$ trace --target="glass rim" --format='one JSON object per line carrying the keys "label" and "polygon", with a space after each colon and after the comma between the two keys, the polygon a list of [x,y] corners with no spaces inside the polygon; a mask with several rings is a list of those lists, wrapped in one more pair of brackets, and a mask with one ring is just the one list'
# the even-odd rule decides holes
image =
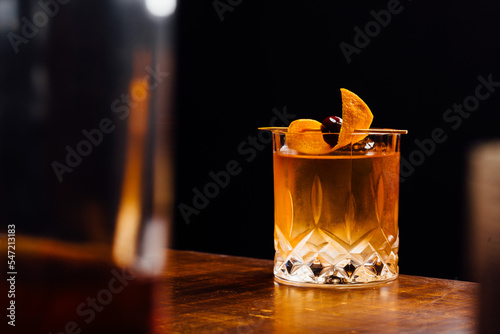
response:
{"label": "glass rim", "polygon": [[[408,134],[408,130],[393,129],[387,128],[371,128],[369,129],[357,129],[353,132],[347,134],[358,135],[362,134],[369,135],[377,135],[375,134],[384,135],[391,135]],[[335,135],[339,135],[340,133],[327,132],[323,133],[320,129],[313,129],[307,130],[307,129],[302,132],[292,134],[297,135],[309,135],[313,134],[330,135],[328,134]],[[259,130],[269,131],[280,134],[283,133],[285,134],[288,133],[288,127],[260,127]]]}

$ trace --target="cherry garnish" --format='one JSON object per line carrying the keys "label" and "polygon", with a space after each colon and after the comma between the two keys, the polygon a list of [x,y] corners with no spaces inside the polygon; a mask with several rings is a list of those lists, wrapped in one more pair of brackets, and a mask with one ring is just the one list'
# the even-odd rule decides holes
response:
{"label": "cherry garnish", "polygon": [[338,140],[338,135],[340,132],[341,127],[342,123],[342,118],[341,118],[337,116],[329,116],[323,120],[321,127],[321,131],[325,134],[323,137],[324,141],[328,143],[329,145],[333,147],[337,144]]}

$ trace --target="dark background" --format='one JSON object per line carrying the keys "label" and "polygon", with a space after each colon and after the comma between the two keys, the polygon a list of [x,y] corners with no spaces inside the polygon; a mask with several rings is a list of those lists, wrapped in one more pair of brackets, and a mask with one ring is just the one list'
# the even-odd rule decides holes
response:
{"label": "dark background", "polygon": [[[472,279],[465,265],[468,256],[467,161],[470,149],[478,142],[499,137],[500,112],[500,86],[459,124],[443,119],[444,112],[474,95],[480,76],[500,83],[500,25],[498,21],[500,6],[494,1],[400,1],[400,13],[392,15],[390,22],[371,37],[369,43],[351,56],[349,64],[339,46],[342,42],[355,46],[355,26],[364,31],[367,24],[375,19],[370,11],[386,10],[390,1],[343,1],[218,1],[185,0],[179,2],[177,44],[177,112],[176,197],[173,242],[173,248],[273,259],[273,214],[272,150],[267,137],[259,137],[258,126],[268,126],[276,111],[300,118],[322,119],[330,115],[341,115],[340,87],[344,87],[358,94],[370,107],[375,117],[372,126],[407,129],[410,133],[402,138],[402,161],[413,161],[413,169],[407,165],[400,189],[400,273],[458,279]],[[225,170],[229,161],[236,161],[240,169],[223,188],[213,189],[212,198],[194,207],[195,189],[202,191],[212,180],[210,173]],[[440,127],[447,138],[443,143],[435,143],[435,148],[423,155],[416,141],[429,142],[432,132]],[[254,137],[254,154],[240,152],[250,146]],[[179,207],[196,209],[184,217]],[[213,4],[219,5],[220,16]]]}

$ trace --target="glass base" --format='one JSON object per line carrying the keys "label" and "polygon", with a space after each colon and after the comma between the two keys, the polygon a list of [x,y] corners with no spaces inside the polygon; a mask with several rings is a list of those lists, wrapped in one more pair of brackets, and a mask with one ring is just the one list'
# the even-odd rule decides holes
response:
{"label": "glass base", "polygon": [[356,261],[356,259],[346,258],[334,264],[328,264],[317,261],[307,264],[293,258],[283,261],[277,256],[275,260],[274,272],[275,280],[280,283],[292,285],[305,286],[346,287],[364,286],[389,282],[396,279],[398,275],[399,269],[397,265],[397,256],[395,256],[395,262],[390,263],[383,261],[378,257],[376,262],[372,261]]}
{"label": "glass base", "polygon": [[372,281],[368,282],[358,283],[334,284],[328,283],[318,283],[290,281],[285,279],[281,279],[280,277],[275,276],[274,279],[277,283],[301,287],[306,287],[329,288],[341,289],[346,288],[365,288],[380,285],[389,284],[397,279],[398,275],[396,274],[395,276],[389,279]]}

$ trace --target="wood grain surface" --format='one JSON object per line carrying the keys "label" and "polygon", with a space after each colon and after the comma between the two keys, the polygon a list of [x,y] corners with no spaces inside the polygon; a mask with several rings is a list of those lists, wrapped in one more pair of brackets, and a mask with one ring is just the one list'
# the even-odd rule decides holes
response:
{"label": "wood grain surface", "polygon": [[154,323],[155,333],[368,333],[372,332],[389,333],[440,333],[444,332],[463,333],[476,333],[479,284],[475,283],[413,276],[400,275],[397,280],[387,284],[361,288],[309,288],[289,286],[274,282],[272,273],[273,261],[184,251],[168,250],[167,255],[167,270],[156,286]]}

